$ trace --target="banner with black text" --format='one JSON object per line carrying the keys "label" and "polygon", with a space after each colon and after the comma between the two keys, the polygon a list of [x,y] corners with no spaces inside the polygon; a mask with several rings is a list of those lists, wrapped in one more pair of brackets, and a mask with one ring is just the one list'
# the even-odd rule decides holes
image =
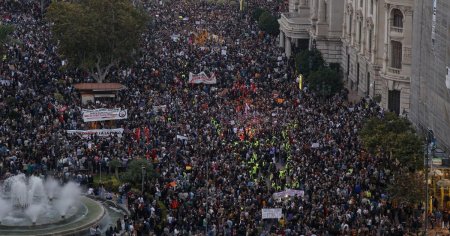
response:
{"label": "banner with black text", "polygon": [[99,109],[82,109],[82,117],[84,122],[100,121],[111,120],[127,119],[128,115],[127,113],[127,109],[123,109],[117,108],[111,109],[101,108]]}
{"label": "banner with black text", "polygon": [[81,130],[67,130],[67,133],[71,135],[78,135],[84,138],[88,138],[92,136],[92,135],[96,135],[100,137],[105,137],[118,135],[117,136],[121,138],[124,130],[123,128],[118,128],[116,129],[101,129]]}

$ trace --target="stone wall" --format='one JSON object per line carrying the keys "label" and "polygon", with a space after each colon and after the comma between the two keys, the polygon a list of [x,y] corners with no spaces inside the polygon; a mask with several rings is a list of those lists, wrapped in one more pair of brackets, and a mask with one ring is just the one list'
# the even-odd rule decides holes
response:
{"label": "stone wall", "polygon": [[340,39],[333,40],[329,39],[326,39],[322,40],[317,40],[316,43],[316,48],[322,53],[323,57],[327,63],[340,63],[341,61],[341,47],[342,43]]}

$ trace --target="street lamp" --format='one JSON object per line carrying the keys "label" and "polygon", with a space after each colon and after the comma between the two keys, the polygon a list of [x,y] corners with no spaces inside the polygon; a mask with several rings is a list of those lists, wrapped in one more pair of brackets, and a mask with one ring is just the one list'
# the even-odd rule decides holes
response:
{"label": "street lamp", "polygon": [[100,176],[100,180],[99,181],[101,185],[102,181],[102,161],[100,158],[99,163],[99,168]]}
{"label": "street lamp", "polygon": [[426,158],[425,170],[426,186],[426,192],[425,211],[425,235],[427,235],[428,225],[428,215],[429,195],[429,186],[428,182],[429,156],[429,150],[430,146],[434,141],[434,132],[430,129],[428,129],[427,133],[427,137]]}
{"label": "street lamp", "polygon": [[208,216],[208,203],[209,187],[209,155],[208,158],[206,165],[206,176],[207,174],[206,181],[207,179],[206,186],[206,206],[205,217],[206,227],[205,232],[207,236],[208,234]]}

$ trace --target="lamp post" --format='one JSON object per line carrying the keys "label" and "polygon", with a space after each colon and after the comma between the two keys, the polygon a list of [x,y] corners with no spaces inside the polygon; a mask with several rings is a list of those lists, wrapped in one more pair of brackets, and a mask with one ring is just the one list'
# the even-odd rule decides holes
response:
{"label": "lamp post", "polygon": [[100,175],[100,179],[99,180],[101,184],[102,182],[102,160],[99,160],[99,167]]}
{"label": "lamp post", "polygon": [[208,220],[207,216],[208,212],[208,202],[209,186],[209,157],[208,160],[206,164],[206,172],[207,176],[206,181],[206,202],[205,219],[206,226],[205,229],[205,235],[208,235]]}
{"label": "lamp post", "polygon": [[43,17],[44,11],[44,0],[41,0],[40,5],[41,17]]}
{"label": "lamp post", "polygon": [[425,168],[426,188],[426,192],[425,211],[425,235],[427,235],[428,225],[428,215],[429,195],[429,186],[428,182],[429,162],[429,151],[430,145],[433,141],[434,143],[434,132],[430,129],[428,129],[427,134],[427,138],[426,155],[425,157],[426,161]]}

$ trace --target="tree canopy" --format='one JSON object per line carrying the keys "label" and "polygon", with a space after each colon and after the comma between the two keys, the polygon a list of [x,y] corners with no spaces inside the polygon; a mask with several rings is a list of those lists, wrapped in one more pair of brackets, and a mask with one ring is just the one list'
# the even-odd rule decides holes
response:
{"label": "tree canopy", "polygon": [[264,11],[260,14],[258,24],[261,29],[269,34],[275,35],[279,33],[279,24],[277,18],[267,11]]}
{"label": "tree canopy", "polygon": [[58,43],[58,52],[68,60],[70,66],[86,70],[97,82],[103,82],[112,67],[131,62],[139,46],[139,42],[148,20],[145,14],[137,9],[127,0],[82,0],[74,2],[54,2],[49,6],[46,17],[52,22],[52,29],[53,37]]}
{"label": "tree canopy", "polygon": [[252,18],[257,21],[258,21],[262,13],[266,11],[265,9],[258,7],[254,9],[252,13]]}
{"label": "tree canopy", "polygon": [[426,191],[425,190],[425,180],[424,176],[420,173],[414,173],[406,172],[408,173],[397,174],[394,178],[392,182],[387,186],[387,189],[390,199],[399,203],[400,204],[406,203],[407,204],[415,205],[420,203],[424,201]]}
{"label": "tree canopy", "polygon": [[322,55],[319,50],[315,49],[313,49],[309,51],[308,50],[300,51],[302,52],[296,54],[295,58],[295,62],[296,70],[302,74],[306,77],[308,77],[310,72],[320,70],[320,69],[325,67],[325,61],[322,56]]}
{"label": "tree canopy", "polygon": [[313,90],[321,96],[328,97],[336,93],[340,92],[343,87],[343,84],[340,75],[334,70],[326,67],[319,70],[311,72],[307,78],[306,82],[307,81],[309,88]]}
{"label": "tree canopy", "polygon": [[10,41],[10,34],[14,31],[14,27],[10,25],[8,25],[0,24],[0,53],[3,53],[3,48],[6,43]]}
{"label": "tree canopy", "polygon": [[146,168],[145,169],[145,179],[150,179],[157,176],[155,172],[154,171],[153,166],[148,160],[144,159],[134,159],[129,163],[127,167],[127,171],[122,175],[122,179],[127,182],[128,182],[134,185],[138,185],[142,180],[142,167]]}
{"label": "tree canopy", "polygon": [[416,134],[411,124],[407,119],[398,117],[393,113],[386,113],[384,118],[382,119],[375,117],[367,120],[360,134],[363,144],[368,151],[372,153],[382,151],[388,154],[392,160],[396,160],[398,161],[412,172],[423,168],[423,146],[420,138]]}

